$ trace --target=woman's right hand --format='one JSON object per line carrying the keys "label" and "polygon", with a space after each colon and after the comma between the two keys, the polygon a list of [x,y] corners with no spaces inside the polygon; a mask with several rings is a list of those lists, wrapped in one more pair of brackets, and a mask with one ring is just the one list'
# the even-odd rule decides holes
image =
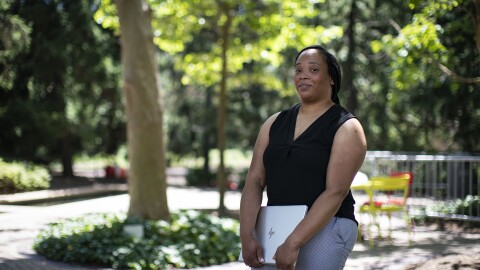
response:
{"label": "woman's right hand", "polygon": [[244,261],[245,264],[250,267],[254,268],[258,268],[263,266],[264,262],[263,251],[262,247],[256,239],[252,237],[252,238],[242,244],[242,254]]}

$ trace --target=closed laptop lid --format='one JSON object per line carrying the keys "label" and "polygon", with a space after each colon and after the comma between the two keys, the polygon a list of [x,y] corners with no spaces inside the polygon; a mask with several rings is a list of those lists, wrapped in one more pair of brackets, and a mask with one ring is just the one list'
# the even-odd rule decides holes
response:
{"label": "closed laptop lid", "polygon": [[[306,205],[290,205],[286,206],[261,206],[257,219],[254,235],[257,240],[262,245],[264,254],[265,264],[275,264],[273,257],[277,249],[286,239],[305,216],[308,209]],[[243,261],[242,254],[241,252],[240,255],[239,260]]]}

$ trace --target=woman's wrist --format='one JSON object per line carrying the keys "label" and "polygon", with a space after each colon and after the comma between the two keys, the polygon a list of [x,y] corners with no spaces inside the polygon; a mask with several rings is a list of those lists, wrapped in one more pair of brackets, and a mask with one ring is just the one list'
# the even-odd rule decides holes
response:
{"label": "woman's wrist", "polygon": [[299,238],[292,234],[293,235],[288,236],[285,242],[286,245],[294,249],[301,249],[299,248],[303,245]]}
{"label": "woman's wrist", "polygon": [[253,230],[248,230],[250,231],[240,232],[240,236],[241,240],[250,240],[255,239],[254,235]]}

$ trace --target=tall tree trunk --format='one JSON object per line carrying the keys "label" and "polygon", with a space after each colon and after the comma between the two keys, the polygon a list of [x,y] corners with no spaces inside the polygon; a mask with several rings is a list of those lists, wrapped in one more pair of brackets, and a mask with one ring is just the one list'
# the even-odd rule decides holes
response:
{"label": "tall tree trunk", "polygon": [[480,0],[474,0],[474,7],[472,16],[474,21],[475,33],[475,37],[476,45],[479,55],[480,53]]}
{"label": "tall tree trunk", "polygon": [[205,103],[204,107],[205,111],[205,117],[204,128],[202,136],[202,153],[204,160],[203,169],[207,176],[210,169],[210,164],[209,153],[212,147],[211,140],[212,136],[211,135],[212,126],[209,122],[211,121],[212,117],[211,109],[212,105],[212,90],[211,86],[206,88]]}
{"label": "tall tree trunk", "polygon": [[62,176],[65,177],[70,177],[74,176],[73,163],[73,152],[71,146],[71,139],[70,132],[66,132],[61,139],[61,150],[62,172]]}
{"label": "tall tree trunk", "polygon": [[120,22],[122,63],[124,75],[124,90],[126,99],[128,152],[130,168],[128,173],[130,204],[128,212],[129,216],[156,220],[169,218],[169,210],[167,205],[165,162],[163,136],[163,115],[160,95],[157,82],[155,48],[154,48],[150,14],[147,3],[143,0],[116,0]]}
{"label": "tall tree trunk", "polygon": [[227,67],[228,61],[227,57],[229,37],[232,19],[230,12],[230,8],[226,3],[221,6],[224,15],[226,16],[226,20],[222,28],[222,77],[220,87],[218,110],[217,117],[217,147],[219,151],[219,156],[220,162],[217,174],[217,183],[218,185],[220,198],[218,211],[222,215],[226,213],[226,208],[224,202],[226,184],[225,182],[226,176],[224,160],[225,143],[226,137],[225,133],[226,111],[226,98],[227,76]]}
{"label": "tall tree trunk", "polygon": [[350,13],[348,17],[347,35],[348,43],[348,50],[346,63],[344,67],[344,82],[345,90],[347,90],[348,99],[347,104],[347,108],[354,114],[358,104],[357,97],[357,90],[353,82],[354,75],[355,55],[356,46],[355,37],[355,23],[357,11],[355,0],[352,0]]}

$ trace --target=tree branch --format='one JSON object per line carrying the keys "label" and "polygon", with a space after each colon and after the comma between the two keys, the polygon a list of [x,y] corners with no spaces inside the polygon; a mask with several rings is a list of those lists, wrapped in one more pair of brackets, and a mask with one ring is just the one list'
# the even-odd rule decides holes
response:
{"label": "tree branch", "polygon": [[401,28],[399,24],[392,19],[389,19],[388,21],[391,26],[400,34],[402,28]]}
{"label": "tree branch", "polygon": [[440,70],[448,76],[455,80],[456,81],[463,83],[472,84],[480,84],[480,77],[464,77],[460,76],[442,64],[436,61],[435,61]]}

